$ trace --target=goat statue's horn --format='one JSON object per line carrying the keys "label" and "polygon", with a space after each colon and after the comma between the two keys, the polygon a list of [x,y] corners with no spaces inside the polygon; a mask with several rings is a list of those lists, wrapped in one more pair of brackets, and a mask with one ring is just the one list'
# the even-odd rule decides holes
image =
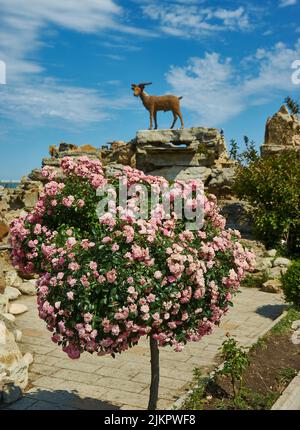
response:
{"label": "goat statue's horn", "polygon": [[148,82],[146,83],[140,83],[139,86],[144,86],[153,84],[151,83],[153,82]]}

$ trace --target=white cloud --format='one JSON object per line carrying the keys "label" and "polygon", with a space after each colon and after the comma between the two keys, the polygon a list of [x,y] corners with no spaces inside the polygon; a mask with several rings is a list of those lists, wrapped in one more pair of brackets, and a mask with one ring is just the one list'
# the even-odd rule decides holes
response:
{"label": "white cloud", "polygon": [[186,4],[176,3],[169,3],[165,6],[160,2],[155,2],[141,6],[146,17],[158,22],[161,30],[166,33],[171,35],[188,38],[198,36],[211,34],[215,32],[228,31],[242,31],[249,30],[251,27],[248,14],[245,9],[241,6],[235,9],[216,8],[206,7],[198,7],[193,1]]}
{"label": "white cloud", "polygon": [[279,0],[279,7],[285,7],[292,6],[297,4],[297,0]]}
{"label": "white cloud", "polygon": [[[147,30],[130,26],[123,23],[126,19],[126,11],[113,0],[0,0],[0,59],[6,62],[7,70],[7,86],[1,89],[0,112],[2,116],[25,122],[35,119],[43,120],[57,118],[78,124],[96,121],[107,117],[109,109],[118,105],[119,101],[116,96],[115,100],[110,97],[105,98],[102,94],[87,88],[76,87],[51,79],[42,77],[41,71],[45,77],[47,72],[38,60],[38,50],[44,46],[43,37],[53,26],[78,32],[85,33],[101,34],[107,30],[130,35],[152,35]],[[115,60],[121,60],[120,56],[110,55]]]}
{"label": "white cloud", "polygon": [[187,65],[182,67],[173,66],[166,75],[167,82],[171,85],[173,93],[183,96],[182,104],[195,115],[197,120],[211,126],[219,125],[236,116],[250,106],[267,103],[284,92],[295,90],[295,86],[292,84],[291,77],[292,72],[291,65],[294,60],[300,57],[300,38],[293,48],[289,48],[282,43],[278,43],[270,50],[259,49],[252,57],[247,57],[238,66],[234,66],[230,58],[222,59],[218,53],[206,53],[203,58],[196,57],[189,60]]}
{"label": "white cloud", "polygon": [[87,124],[111,118],[113,109],[123,109],[125,105],[129,105],[133,103],[129,97],[120,96],[114,99],[109,99],[101,95],[97,90],[63,85],[53,79],[46,79],[37,86],[33,84],[21,85],[16,85],[11,88],[2,86],[0,109],[0,116],[16,120],[23,123],[42,123],[47,120],[51,119],[60,121],[63,120],[67,123],[72,123],[78,126],[83,126]]}

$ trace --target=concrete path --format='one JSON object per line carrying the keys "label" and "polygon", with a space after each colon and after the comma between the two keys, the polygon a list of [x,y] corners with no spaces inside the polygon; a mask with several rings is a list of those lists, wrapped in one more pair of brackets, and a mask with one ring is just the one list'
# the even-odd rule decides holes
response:
{"label": "concrete path", "polygon": [[[71,360],[50,339],[51,334],[46,330],[44,322],[38,318],[35,297],[23,296],[17,301],[28,306],[29,311],[17,317],[17,326],[24,333],[20,345],[22,352],[32,352],[35,360],[30,369],[30,385],[25,396],[20,400],[10,406],[9,409],[112,409],[147,409],[150,378],[150,359],[148,343],[145,339],[137,346],[113,359],[109,356],[103,357],[94,356],[87,353],[83,354],[79,360]],[[199,367],[205,372],[211,371],[217,361],[217,353],[227,331],[245,346],[251,345],[271,327],[272,321],[278,317],[284,309],[283,300],[280,295],[261,292],[254,288],[245,288],[235,299],[235,305],[211,335],[205,337],[201,342],[188,344],[182,353],[176,353],[170,348],[160,348],[160,369],[161,373],[158,408],[163,409],[171,408],[176,399],[184,394],[192,381],[194,368]]]}

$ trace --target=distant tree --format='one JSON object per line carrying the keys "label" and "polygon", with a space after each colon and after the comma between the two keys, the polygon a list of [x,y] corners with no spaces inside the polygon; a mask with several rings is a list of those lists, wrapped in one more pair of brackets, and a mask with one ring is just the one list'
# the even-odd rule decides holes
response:
{"label": "distant tree", "polygon": [[290,96],[286,97],[284,101],[288,108],[291,114],[296,115],[298,115],[300,112],[300,107],[298,103],[290,97],[288,97]]}
{"label": "distant tree", "polygon": [[251,141],[248,136],[244,136],[244,141],[246,149],[245,150],[241,155],[241,161],[242,161],[247,164],[248,164],[251,162],[256,161],[259,157],[258,150],[257,152],[255,141],[251,139]]}
{"label": "distant tree", "polygon": [[237,141],[235,139],[231,139],[230,142],[230,150],[229,155],[232,160],[237,160],[238,158],[238,149],[239,149]]}

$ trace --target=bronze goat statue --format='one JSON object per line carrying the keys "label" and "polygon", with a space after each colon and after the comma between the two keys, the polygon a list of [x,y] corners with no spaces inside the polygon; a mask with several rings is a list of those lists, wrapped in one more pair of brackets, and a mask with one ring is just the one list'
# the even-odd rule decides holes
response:
{"label": "bronze goat statue", "polygon": [[180,109],[180,102],[179,102],[182,97],[178,97],[173,95],[155,96],[148,95],[144,90],[145,86],[151,84],[150,82],[148,83],[132,84],[131,87],[134,92],[134,96],[140,97],[145,108],[149,111],[150,115],[150,125],[149,130],[153,129],[153,119],[154,121],[155,129],[157,129],[157,111],[172,111],[174,119],[170,128],[173,128],[179,116],[181,123],[181,128],[184,128],[184,124],[182,116]]}

